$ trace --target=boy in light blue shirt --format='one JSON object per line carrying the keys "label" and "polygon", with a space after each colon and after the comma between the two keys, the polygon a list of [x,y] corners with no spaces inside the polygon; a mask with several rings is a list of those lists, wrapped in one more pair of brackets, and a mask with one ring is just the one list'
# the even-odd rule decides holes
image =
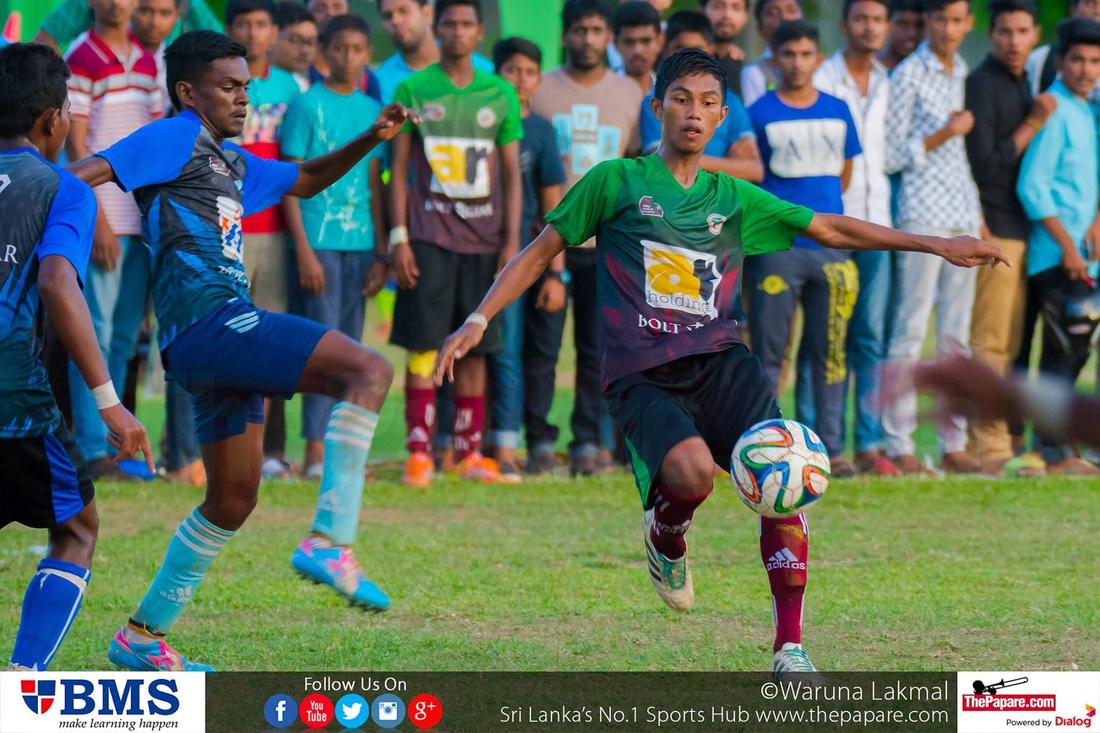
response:
{"label": "boy in light blue shirt", "polygon": [[[312,199],[285,198],[282,210],[293,247],[301,295],[295,309],[298,314],[337,329],[359,342],[363,334],[365,297],[373,297],[384,285],[387,263],[381,203],[381,163],[386,152],[380,145],[338,181]],[[361,134],[363,120],[376,118],[382,106],[357,88],[362,68],[371,59],[368,23],[355,15],[333,17],[320,34],[320,50],[330,65],[330,77],[311,87],[290,105],[281,128],[281,155],[288,160],[310,159],[331,152]],[[333,399],[313,394],[304,396],[302,428],[306,444],[304,470],[307,477],[320,476],[325,429],[334,403]]]}
{"label": "boy in light blue shirt", "polygon": [[[1073,385],[1089,356],[1090,338],[1078,339],[1059,317],[1061,304],[1095,294],[1095,264],[1089,266],[1087,244],[1100,224],[1097,213],[1100,202],[1100,151],[1096,110],[1087,100],[1100,78],[1100,24],[1090,19],[1073,18],[1059,25],[1058,51],[1061,55],[1061,78],[1048,89],[1058,103],[1055,111],[1029,147],[1023,161],[1017,187],[1018,196],[1032,224],[1028,250],[1028,276],[1044,308],[1044,334],[1040,370]],[[1035,439],[1051,474],[1100,475],[1099,469],[1077,457],[1070,447],[1049,445],[1039,434]]]}

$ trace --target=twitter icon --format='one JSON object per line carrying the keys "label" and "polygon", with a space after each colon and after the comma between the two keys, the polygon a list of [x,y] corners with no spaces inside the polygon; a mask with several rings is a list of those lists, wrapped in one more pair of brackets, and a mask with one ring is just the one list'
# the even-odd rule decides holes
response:
{"label": "twitter icon", "polygon": [[369,720],[371,708],[367,700],[358,694],[351,693],[340,698],[337,702],[335,708],[335,714],[337,722],[349,729],[359,728]]}

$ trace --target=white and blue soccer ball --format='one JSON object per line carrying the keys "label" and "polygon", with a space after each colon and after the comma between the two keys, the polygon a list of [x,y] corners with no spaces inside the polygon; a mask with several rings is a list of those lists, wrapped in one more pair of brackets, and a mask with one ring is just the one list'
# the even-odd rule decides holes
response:
{"label": "white and blue soccer ball", "polygon": [[748,507],[762,516],[777,518],[795,516],[805,511],[824,495],[830,479],[830,462],[827,450],[818,436],[807,426],[793,420],[773,419],[756,424],[743,434],[733,449],[730,471],[736,493]]}

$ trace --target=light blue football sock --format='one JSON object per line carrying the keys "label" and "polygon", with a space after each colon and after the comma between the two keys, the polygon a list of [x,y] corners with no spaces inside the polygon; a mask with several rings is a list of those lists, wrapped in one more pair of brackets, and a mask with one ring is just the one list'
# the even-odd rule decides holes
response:
{"label": "light blue football sock", "polygon": [[189,603],[209,568],[226,543],[234,536],[235,532],[218,528],[205,519],[197,508],[182,521],[168,546],[164,561],[132,620],[157,632],[166,633]]}
{"label": "light blue football sock", "polygon": [[341,401],[336,404],[330,416],[324,442],[325,452],[322,478],[313,531],[327,536],[335,545],[350,545],[354,541],[358,523],[366,462],[379,418],[377,413],[348,402]]}
{"label": "light blue football sock", "polygon": [[11,664],[30,669],[46,670],[70,628],[79,610],[91,574],[89,570],[75,564],[47,557],[42,560],[25,593],[20,622],[11,659]]}

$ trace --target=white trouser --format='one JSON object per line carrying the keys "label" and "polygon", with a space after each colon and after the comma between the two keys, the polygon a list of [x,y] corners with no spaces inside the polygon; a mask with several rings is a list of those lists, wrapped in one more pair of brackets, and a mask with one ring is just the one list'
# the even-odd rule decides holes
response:
{"label": "white trouser", "polygon": [[[936,356],[953,354],[970,355],[969,339],[972,309],[975,295],[976,270],[957,267],[936,256],[920,253],[900,252],[895,257],[896,301],[889,341],[888,358],[891,362],[913,362],[919,359],[929,326],[929,317],[934,305],[936,309]],[[887,451],[890,456],[913,455],[916,449],[913,435],[917,427],[917,397],[911,394],[887,406],[883,412],[882,423]],[[937,430],[942,449],[945,453],[965,450],[967,444],[966,419],[958,416],[950,416],[941,411]],[[913,225],[904,228],[906,232],[944,237],[964,236],[973,232],[941,230]]]}

